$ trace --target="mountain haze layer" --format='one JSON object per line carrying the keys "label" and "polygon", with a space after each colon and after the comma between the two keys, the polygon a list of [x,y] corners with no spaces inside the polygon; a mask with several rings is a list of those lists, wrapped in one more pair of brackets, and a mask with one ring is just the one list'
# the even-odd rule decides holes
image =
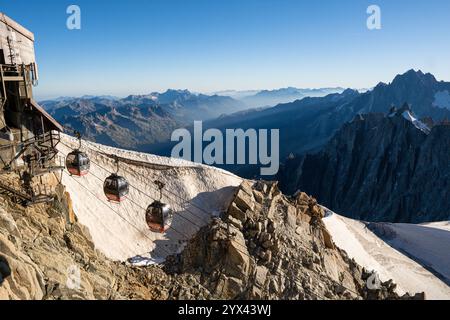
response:
{"label": "mountain haze layer", "polygon": [[340,93],[345,90],[342,88],[329,88],[307,89],[302,89],[291,87],[287,87],[289,88],[284,88],[272,90],[263,90],[251,95],[240,98],[245,104],[252,108],[262,107],[273,106],[283,103],[288,103],[300,100],[306,97],[322,97],[334,93]]}

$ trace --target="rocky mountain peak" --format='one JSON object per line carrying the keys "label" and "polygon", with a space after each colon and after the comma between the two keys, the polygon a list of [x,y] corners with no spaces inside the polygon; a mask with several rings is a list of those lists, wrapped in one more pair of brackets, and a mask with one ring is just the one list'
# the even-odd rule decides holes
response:
{"label": "rocky mountain peak", "polygon": [[405,102],[400,109],[398,109],[397,113],[401,113],[399,114],[406,112],[412,112],[412,109],[409,103]]}
{"label": "rocky mountain peak", "polygon": [[388,117],[391,118],[397,117],[398,118],[402,118],[410,122],[418,129],[427,134],[429,134],[433,125],[433,121],[432,118],[426,119],[425,118],[425,122],[417,119],[416,115],[414,113],[410,104],[406,103],[404,103],[402,107],[398,109],[394,106],[393,106],[388,114]]}
{"label": "rocky mountain peak", "polygon": [[188,90],[183,90],[169,89],[166,91],[158,95],[158,101],[163,104],[168,103],[183,101],[191,98],[195,96],[195,95]]}
{"label": "rocky mountain peak", "polygon": [[419,85],[432,86],[438,83],[436,79],[432,74],[428,73],[424,73],[420,70],[416,71],[412,69],[403,74],[399,75],[396,76],[392,82],[392,85],[395,87],[407,85]]}
{"label": "rocky mountain peak", "polygon": [[173,274],[190,274],[216,298],[235,299],[379,299],[387,298],[400,299],[394,292],[396,286],[391,281],[383,283],[378,290],[368,290],[365,280],[372,274],[360,267],[343,252],[336,247],[322,220],[325,212],[315,199],[301,192],[292,197],[286,197],[279,191],[277,182],[245,181],[237,190],[233,201],[224,216],[216,219],[208,226],[201,229],[181,255],[174,257],[166,266],[166,271]]}
{"label": "rocky mountain peak", "polygon": [[345,89],[342,93],[343,96],[355,96],[359,95],[359,92],[358,91],[354,89],[348,88],[349,89]]}

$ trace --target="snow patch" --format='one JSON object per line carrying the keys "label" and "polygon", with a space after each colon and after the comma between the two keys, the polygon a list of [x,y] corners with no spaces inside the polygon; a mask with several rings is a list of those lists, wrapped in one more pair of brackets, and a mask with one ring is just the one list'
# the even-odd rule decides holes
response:
{"label": "snow patch", "polygon": [[436,222],[421,224],[424,226],[428,226],[426,227],[441,229],[450,232],[450,221],[444,221],[442,222]]}
{"label": "snow patch", "polygon": [[445,108],[450,110],[450,94],[448,90],[443,90],[445,91],[440,91],[435,94],[433,105],[440,108]]}
{"label": "snow patch", "polygon": [[430,227],[425,225],[406,224],[401,223],[397,224],[388,224],[388,228],[396,235],[388,241],[390,245],[408,254],[415,259],[426,265],[429,269],[440,275],[443,280],[450,284],[450,232],[443,227],[439,228]]}
{"label": "snow patch", "polygon": [[422,131],[427,134],[431,131],[429,127],[425,124],[416,118],[415,117],[411,112],[407,110],[402,113],[402,116],[407,120],[412,123],[418,129]]}

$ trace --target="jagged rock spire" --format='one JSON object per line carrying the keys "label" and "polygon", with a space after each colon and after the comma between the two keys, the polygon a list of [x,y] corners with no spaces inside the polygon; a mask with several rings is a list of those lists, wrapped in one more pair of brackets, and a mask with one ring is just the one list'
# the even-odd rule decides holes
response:
{"label": "jagged rock spire", "polygon": [[412,110],[410,105],[406,102],[405,102],[402,107],[398,110],[400,114],[401,113],[402,113],[406,111],[410,111],[411,112]]}

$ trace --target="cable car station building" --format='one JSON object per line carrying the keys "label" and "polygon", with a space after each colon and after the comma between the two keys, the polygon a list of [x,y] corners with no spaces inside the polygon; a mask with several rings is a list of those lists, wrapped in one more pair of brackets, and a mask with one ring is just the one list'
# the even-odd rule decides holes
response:
{"label": "cable car station building", "polygon": [[8,172],[26,170],[31,177],[50,171],[57,153],[56,147],[60,139],[59,133],[63,131],[63,127],[44,110],[33,98],[33,87],[37,85],[39,80],[37,64],[35,59],[34,44],[34,34],[4,14],[0,12],[0,175]]}

